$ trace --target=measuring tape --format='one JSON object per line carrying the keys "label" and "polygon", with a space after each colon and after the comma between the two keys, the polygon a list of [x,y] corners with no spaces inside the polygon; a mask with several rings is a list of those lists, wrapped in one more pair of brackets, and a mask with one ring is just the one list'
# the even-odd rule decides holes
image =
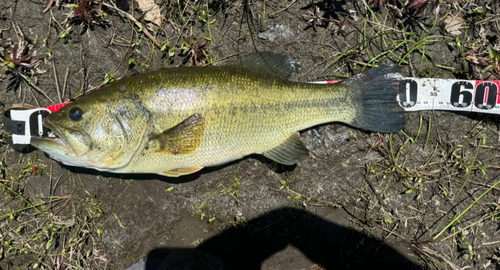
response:
{"label": "measuring tape", "polygon": [[56,104],[51,106],[40,108],[27,109],[26,106],[15,106],[4,113],[3,118],[4,129],[8,132],[12,134],[12,140],[13,144],[16,149],[21,149],[29,145],[31,140],[31,137],[36,136],[40,137],[49,135],[49,130],[43,126],[43,118],[47,117],[49,114],[57,111],[64,106],[71,102],[65,102],[67,103]]}
{"label": "measuring tape", "polygon": [[500,114],[500,97],[498,92],[500,81],[483,81],[421,78],[404,78],[399,84],[399,89],[398,100],[401,107],[408,111],[435,110],[461,111],[496,114]]}
{"label": "measuring tape", "polygon": [[[406,111],[440,110],[453,111],[460,111],[484,113],[500,114],[500,98],[499,91],[500,81],[484,81],[443,79],[403,77],[399,79],[397,100],[402,108]],[[43,119],[51,113],[55,112],[71,102],[58,104],[43,108],[30,109],[20,108],[13,108],[6,111],[3,117],[4,129],[12,134],[12,138],[13,144],[19,148],[27,147],[30,143],[31,137],[36,136],[49,136],[49,131],[43,125]],[[341,81],[321,81],[319,82],[311,82],[318,84],[333,84]]]}
{"label": "measuring tape", "polygon": [[[445,79],[403,77],[398,84],[398,95],[397,99],[401,107],[406,111],[442,110],[451,111],[460,111],[484,113],[496,114],[500,114],[500,98],[499,91],[500,81],[484,81]],[[326,81],[310,82],[317,84],[333,84],[341,81]]]}

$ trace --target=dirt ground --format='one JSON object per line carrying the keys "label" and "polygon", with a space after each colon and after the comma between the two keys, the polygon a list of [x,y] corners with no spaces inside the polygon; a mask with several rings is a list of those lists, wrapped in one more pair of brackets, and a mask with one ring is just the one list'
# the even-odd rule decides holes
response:
{"label": "dirt ground", "polygon": [[[390,269],[500,269],[500,169],[500,117],[493,115],[425,111],[408,113],[405,129],[392,135],[369,133],[335,123],[304,130],[302,139],[312,154],[310,158],[294,167],[278,166],[257,155],[181,178],[169,178],[156,175],[117,175],[60,165],[38,150],[15,151],[9,143],[10,135],[0,128],[0,269],[153,269],[168,255],[182,263],[197,258],[202,264],[211,263],[215,269],[223,264],[233,269],[357,269],[384,267]],[[301,62],[301,70],[292,80],[315,81],[346,78],[373,66],[402,64],[408,76],[473,79],[500,79],[500,4],[496,1],[427,1],[377,0],[373,1],[207,0],[153,1],[159,13],[150,19],[135,0],[126,11],[119,10],[111,1],[91,1],[5,0],[0,2],[0,44],[1,50],[0,109],[1,114],[17,103],[45,106],[70,100],[111,80],[164,67],[230,63],[242,55],[257,51],[274,51]],[[450,20],[460,26],[450,30]],[[5,55],[16,52],[9,62]],[[178,264],[169,269],[185,269]],[[145,19],[156,20],[159,27]],[[125,1],[116,1],[121,8]]]}

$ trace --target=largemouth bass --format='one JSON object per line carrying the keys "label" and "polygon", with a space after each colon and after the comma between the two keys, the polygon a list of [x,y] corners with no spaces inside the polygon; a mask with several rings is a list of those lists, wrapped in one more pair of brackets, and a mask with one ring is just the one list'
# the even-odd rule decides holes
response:
{"label": "largemouth bass", "polygon": [[43,124],[54,133],[55,137],[32,138],[32,145],[47,153],[54,159],[68,165],[79,166],[117,173],[153,173],[173,177],[197,172],[204,167],[219,165],[256,153],[261,154],[277,162],[288,165],[297,163],[307,157],[309,152],[300,140],[298,131],[320,124],[331,122],[340,122],[365,130],[388,133],[401,130],[405,123],[403,111],[397,104],[397,85],[400,75],[397,67],[383,67],[370,70],[344,82],[331,85],[323,85],[286,81],[271,70],[287,71],[293,63],[283,56],[271,53],[247,55],[242,64],[229,66],[168,68],[124,78],[86,95],[47,117]]}

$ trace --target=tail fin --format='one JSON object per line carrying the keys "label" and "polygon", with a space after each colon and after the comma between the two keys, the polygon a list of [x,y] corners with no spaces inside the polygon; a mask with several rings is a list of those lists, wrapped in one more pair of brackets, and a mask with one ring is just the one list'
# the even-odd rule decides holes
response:
{"label": "tail fin", "polygon": [[372,69],[343,82],[351,87],[353,95],[353,100],[354,104],[358,104],[356,110],[356,116],[353,121],[349,124],[355,127],[376,132],[389,133],[400,131],[404,126],[406,121],[403,108],[400,107],[397,100],[398,84],[402,77],[401,72],[401,67],[395,66],[385,66]]}

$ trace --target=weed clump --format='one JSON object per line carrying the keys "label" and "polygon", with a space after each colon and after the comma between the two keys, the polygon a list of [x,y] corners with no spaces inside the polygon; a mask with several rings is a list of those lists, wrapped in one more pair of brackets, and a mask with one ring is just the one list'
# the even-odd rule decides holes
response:
{"label": "weed clump", "polygon": [[189,66],[194,65],[199,66],[197,65],[202,65],[206,64],[208,59],[209,53],[205,47],[208,42],[205,40],[199,43],[195,43],[197,42],[189,36],[184,37],[181,45],[181,49],[183,50],[182,54],[186,57],[185,60],[189,62]]}
{"label": "weed clump", "polygon": [[36,53],[32,49],[33,46],[24,42],[20,42],[13,45],[11,40],[0,40],[0,79],[4,77],[7,74],[12,74],[13,76],[12,81],[7,89],[17,88],[24,75],[34,75],[34,69],[39,66],[40,60],[35,59]]}

